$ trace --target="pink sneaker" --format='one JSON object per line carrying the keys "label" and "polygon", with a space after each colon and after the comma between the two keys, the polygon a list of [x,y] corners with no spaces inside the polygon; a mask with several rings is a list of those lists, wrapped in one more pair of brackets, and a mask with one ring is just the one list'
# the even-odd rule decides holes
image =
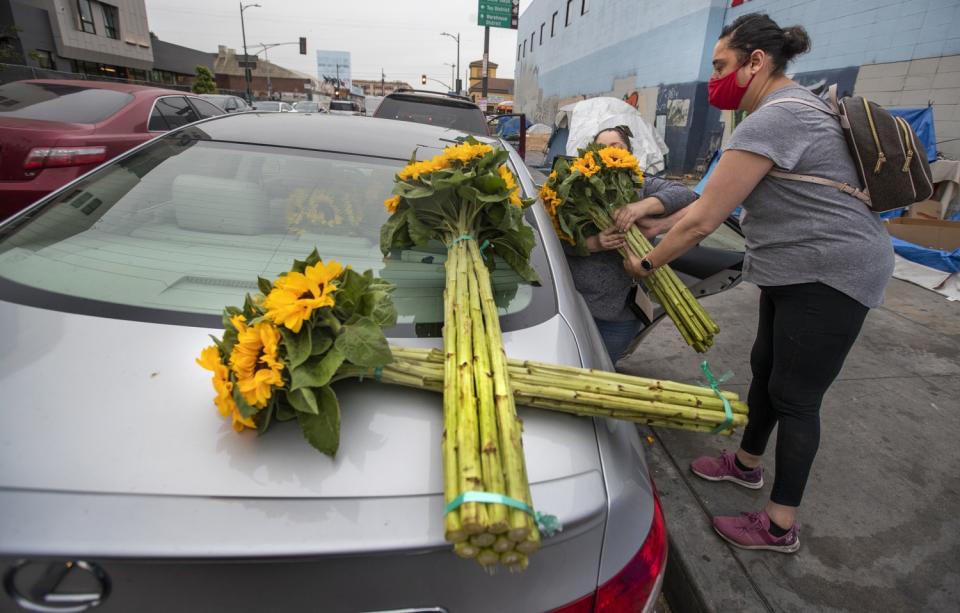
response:
{"label": "pink sneaker", "polygon": [[763,485],[763,469],[759,466],[753,470],[743,471],[738,468],[735,463],[735,454],[722,450],[720,457],[703,456],[690,463],[691,472],[702,478],[711,481],[730,481],[750,489],[760,489]]}
{"label": "pink sneaker", "polygon": [[784,553],[793,553],[799,550],[800,545],[799,536],[799,526],[796,522],[783,537],[777,537],[769,532],[770,518],[764,510],[759,512],[743,513],[739,516],[733,517],[714,517],[713,522],[715,530],[724,540],[739,548],[755,550],[769,550]]}

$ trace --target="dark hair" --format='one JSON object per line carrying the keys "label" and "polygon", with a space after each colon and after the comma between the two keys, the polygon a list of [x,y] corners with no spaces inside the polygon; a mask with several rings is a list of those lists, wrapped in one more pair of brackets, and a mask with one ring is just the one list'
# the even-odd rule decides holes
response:
{"label": "dark hair", "polygon": [[741,57],[747,56],[754,51],[760,49],[764,51],[773,59],[774,73],[779,73],[784,71],[788,62],[798,55],[810,51],[811,41],[805,29],[801,26],[792,26],[782,29],[768,15],[760,13],[751,13],[742,16],[722,29],[720,39],[728,38],[728,47],[738,52]]}
{"label": "dark hair", "polygon": [[605,132],[614,131],[621,137],[621,139],[625,144],[628,152],[632,153],[632,147],[630,139],[633,135],[629,127],[623,125],[600,130],[593,138],[593,142],[595,142],[599,136]]}

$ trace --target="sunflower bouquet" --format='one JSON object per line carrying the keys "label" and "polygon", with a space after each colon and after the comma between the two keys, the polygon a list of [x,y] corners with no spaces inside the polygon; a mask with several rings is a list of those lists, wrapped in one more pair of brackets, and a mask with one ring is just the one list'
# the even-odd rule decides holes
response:
{"label": "sunflower bouquet", "polygon": [[523,211],[534,201],[522,199],[516,178],[507,165],[508,152],[469,138],[426,161],[413,160],[397,173],[392,197],[384,203],[391,216],[381,229],[381,250],[385,253],[438,241],[446,245],[443,337],[444,347],[443,381],[444,427],[442,446],[446,497],[445,536],[459,556],[475,558],[487,568],[502,563],[514,569],[526,566],[526,553],[537,549],[540,536],[533,512],[521,437],[521,424],[517,417],[489,270],[496,255],[524,279],[533,283],[538,278],[528,259],[534,244],[533,230],[523,223]]}
{"label": "sunflower bouquet", "polygon": [[242,307],[227,307],[223,314],[223,335],[201,353],[196,363],[213,372],[214,401],[220,413],[231,420],[234,430],[255,429],[263,433],[276,421],[297,421],[307,441],[321,452],[334,456],[339,446],[340,409],[336,396],[330,385],[336,377],[357,376],[383,366],[392,358],[382,330],[396,322],[396,310],[391,299],[392,285],[373,276],[373,272],[358,273],[334,260],[323,263],[315,250],[303,261],[295,260],[291,270],[274,281],[258,279],[260,294],[247,297]]}
{"label": "sunflower bouquet", "polygon": [[[571,162],[561,159],[540,190],[540,197],[559,237],[575,247],[581,255],[587,255],[586,238],[613,225],[612,212],[618,208],[635,201],[639,190],[643,185],[643,176],[635,157],[624,149],[593,144],[579,151],[579,156]],[[720,329],[670,267],[662,265],[643,281],[674,322],[686,342],[698,352],[706,352],[712,345],[714,336]],[[635,225],[626,234],[626,249],[642,259],[653,247]],[[622,256],[627,257],[627,251],[621,250]]]}
{"label": "sunflower bouquet", "polygon": [[306,230],[314,231],[337,228],[345,225],[350,228],[355,228],[363,222],[363,216],[358,207],[354,206],[353,199],[348,195],[337,200],[321,188],[308,189],[303,187],[292,190],[286,201],[286,216],[289,229],[296,234],[303,234]]}

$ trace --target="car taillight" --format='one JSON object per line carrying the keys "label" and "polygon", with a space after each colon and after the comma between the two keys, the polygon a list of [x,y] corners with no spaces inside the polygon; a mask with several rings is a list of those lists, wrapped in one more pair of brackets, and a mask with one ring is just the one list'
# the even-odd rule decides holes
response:
{"label": "car taillight", "polygon": [[59,147],[53,148],[43,147],[31,149],[24,162],[23,170],[37,170],[43,168],[73,166],[99,163],[106,160],[106,148],[102,146],[94,147]]}
{"label": "car taillight", "polygon": [[654,513],[650,529],[645,541],[640,549],[621,571],[611,579],[599,587],[597,591],[565,606],[555,609],[550,613],[622,613],[647,612],[653,609],[666,566],[667,544],[666,528],[658,495],[654,489]]}

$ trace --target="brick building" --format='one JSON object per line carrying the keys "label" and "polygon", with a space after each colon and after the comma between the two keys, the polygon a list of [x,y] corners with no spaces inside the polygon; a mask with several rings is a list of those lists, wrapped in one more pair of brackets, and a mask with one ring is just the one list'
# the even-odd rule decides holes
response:
{"label": "brick building", "polygon": [[[252,70],[251,88],[255,100],[271,98],[287,100],[304,100],[309,98],[313,92],[321,90],[321,83],[311,75],[279,66],[261,58],[257,62],[257,67]],[[213,62],[215,77],[218,88],[244,93],[246,88],[244,69],[239,66],[237,53],[234,49],[221,45]]]}
{"label": "brick building", "polygon": [[352,85],[360,87],[366,96],[381,96],[388,95],[396,91],[413,89],[409,83],[397,80],[391,81],[352,79]]}

